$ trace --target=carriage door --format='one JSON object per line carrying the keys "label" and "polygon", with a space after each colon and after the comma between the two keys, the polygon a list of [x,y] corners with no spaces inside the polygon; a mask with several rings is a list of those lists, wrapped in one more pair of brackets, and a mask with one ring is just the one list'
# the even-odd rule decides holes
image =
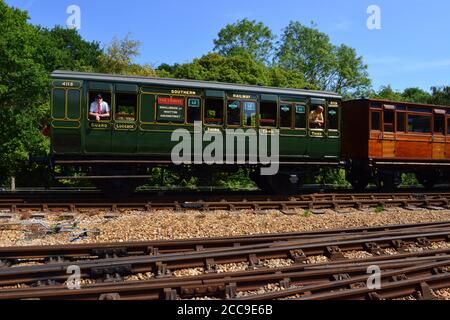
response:
{"label": "carriage door", "polygon": [[136,85],[116,84],[114,95],[114,103],[112,127],[112,152],[121,154],[136,153],[137,151],[137,126],[138,94],[138,86]]}
{"label": "carriage door", "polygon": [[[86,127],[85,144],[85,149],[86,153],[96,153],[98,154],[111,152],[111,142],[112,122],[111,118],[112,106],[112,84],[100,83],[90,82],[87,100],[85,108],[86,113],[85,115],[88,119]],[[110,113],[110,118],[102,118],[98,122],[96,118],[89,115],[92,102],[95,106],[96,97],[100,94],[103,97],[103,101],[109,105]]]}
{"label": "carriage door", "polygon": [[446,112],[445,110],[435,109],[434,111],[433,142],[433,146],[432,155],[433,159],[446,159],[445,131],[445,122]]}
{"label": "carriage door", "polygon": [[[324,158],[328,156],[330,152],[327,148],[331,147],[327,144],[328,140],[326,136],[326,130],[325,132],[327,117],[327,104],[325,99],[311,98],[309,102],[308,121],[308,135],[307,154],[312,158],[319,159]],[[324,108],[323,116],[325,123],[324,125],[320,126],[312,122],[310,118],[313,112],[318,110],[319,106]]]}

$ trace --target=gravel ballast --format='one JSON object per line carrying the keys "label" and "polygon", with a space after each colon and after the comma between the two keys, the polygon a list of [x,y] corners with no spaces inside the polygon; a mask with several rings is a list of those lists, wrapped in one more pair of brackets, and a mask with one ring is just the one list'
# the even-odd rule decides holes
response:
{"label": "gravel ballast", "polygon": [[107,219],[100,215],[95,216],[79,215],[72,221],[63,221],[58,217],[37,221],[51,227],[61,224],[77,225],[72,232],[78,234],[84,230],[97,231],[87,233],[87,237],[80,237],[78,241],[71,242],[73,234],[65,232],[49,235],[42,232],[42,228],[26,226],[9,230],[0,230],[0,246],[56,245],[74,243],[94,243],[163,240],[214,237],[226,237],[257,234],[314,231],[329,229],[342,229],[347,228],[444,221],[450,220],[450,211],[432,211],[427,210],[415,212],[401,209],[394,211],[386,211],[381,213],[352,210],[346,213],[340,213],[330,210],[320,215],[305,215],[303,211],[299,210],[297,215],[285,215],[278,211],[269,211],[264,214],[255,214],[252,210],[239,212],[219,211],[206,212],[192,211],[179,212],[169,211],[141,212],[125,212],[112,219]]}

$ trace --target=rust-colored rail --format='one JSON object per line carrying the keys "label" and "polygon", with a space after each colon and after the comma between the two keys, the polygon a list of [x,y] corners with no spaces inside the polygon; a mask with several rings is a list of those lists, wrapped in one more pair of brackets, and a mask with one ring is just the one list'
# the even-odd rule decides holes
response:
{"label": "rust-colored rail", "polygon": [[411,230],[407,232],[395,231],[349,236],[333,239],[326,238],[279,241],[228,248],[222,248],[190,252],[179,252],[165,254],[110,258],[96,260],[55,262],[43,265],[0,269],[0,285],[4,286],[25,283],[32,283],[38,280],[49,280],[61,281],[67,277],[66,269],[75,264],[80,268],[82,276],[89,278],[95,277],[100,278],[108,274],[119,274],[124,275],[142,272],[153,272],[159,276],[170,275],[170,271],[187,268],[201,267],[213,272],[215,265],[221,264],[245,262],[256,268],[260,260],[275,259],[291,259],[298,263],[306,262],[308,256],[321,255],[327,256],[332,260],[343,259],[343,252],[358,250],[359,251],[369,251],[377,255],[387,248],[395,248],[400,251],[404,250],[406,245],[411,244],[428,246],[431,242],[449,241],[450,227]]}
{"label": "rust-colored rail", "polygon": [[295,240],[304,242],[332,240],[355,239],[362,239],[375,236],[422,233],[426,230],[445,230],[450,227],[450,220],[441,222],[436,222],[416,224],[379,226],[342,229],[334,229],[319,231],[286,233],[282,234],[264,234],[247,236],[206,238],[173,240],[115,243],[66,245],[48,246],[0,247],[0,259],[4,261],[27,260],[59,257],[71,259],[79,257],[100,258],[119,256],[154,255],[172,253],[203,251],[213,249],[242,247],[242,246]]}
{"label": "rust-colored rail", "polygon": [[[172,299],[179,298],[186,299],[205,296],[229,299],[237,299],[240,292],[255,291],[268,284],[279,284],[285,291],[260,295],[252,295],[240,299],[247,300],[280,298],[304,292],[298,289],[288,289],[293,286],[297,287],[316,288],[317,291],[324,292],[328,289],[341,288],[353,284],[359,284],[367,273],[367,267],[376,263],[387,276],[409,275],[414,277],[427,275],[450,264],[450,250],[438,250],[425,253],[412,253],[389,257],[383,256],[384,260],[377,257],[369,258],[359,261],[351,261],[344,263],[332,262],[328,264],[306,265],[296,265],[291,267],[272,269],[257,269],[223,274],[211,273],[188,277],[154,279],[140,282],[136,281],[117,283],[103,283],[87,285],[77,290],[71,290],[64,286],[57,286],[17,289],[0,290],[0,300],[11,299],[29,299],[38,298],[44,300],[62,299],[69,300],[77,299],[90,300],[97,300],[101,298],[114,297],[124,299]],[[346,283],[340,282],[342,277],[346,278]]]}
{"label": "rust-colored rail", "polygon": [[109,211],[132,210],[140,210],[144,211],[168,209],[181,210],[197,209],[202,210],[239,210],[243,209],[264,210],[276,209],[286,211],[297,209],[311,210],[316,209],[332,209],[378,207],[376,206],[399,207],[413,206],[424,207],[437,207],[448,208],[450,203],[450,193],[441,192],[423,193],[406,193],[402,192],[390,194],[376,193],[364,193],[354,194],[348,193],[314,194],[302,195],[289,197],[269,196],[249,192],[242,195],[233,193],[224,195],[199,194],[195,193],[187,195],[173,195],[161,197],[157,194],[150,196],[142,196],[136,195],[128,199],[115,202],[105,199],[100,201],[94,197],[86,197],[73,193],[59,196],[54,199],[45,197],[29,199],[20,196],[16,197],[12,195],[7,198],[2,198],[0,202],[0,209],[8,210],[12,213],[27,211],[52,212],[76,212],[80,210],[104,210]]}

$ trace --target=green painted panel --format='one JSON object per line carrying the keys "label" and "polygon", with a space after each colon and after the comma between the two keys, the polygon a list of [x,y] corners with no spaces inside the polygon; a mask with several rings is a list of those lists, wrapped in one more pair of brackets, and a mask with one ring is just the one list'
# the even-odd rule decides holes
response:
{"label": "green painted panel", "polygon": [[81,136],[80,131],[71,129],[52,128],[52,148],[54,152],[59,154],[78,153],[81,151]]}
{"label": "green painted panel", "polygon": [[64,128],[79,129],[80,127],[80,123],[77,121],[52,121],[52,126],[56,128]]}
{"label": "green painted panel", "polygon": [[65,90],[61,89],[54,89],[53,91],[52,102],[53,100],[52,109],[52,118],[55,119],[64,119],[65,117]]}
{"label": "green painted panel", "polygon": [[261,97],[261,101],[264,102],[278,102],[278,96],[276,95],[262,94]]}
{"label": "green painted panel", "polygon": [[146,123],[154,122],[154,115],[155,99],[156,99],[154,95],[143,94],[142,96],[141,94],[141,101],[140,118],[141,122],[148,122]]}
{"label": "green painted panel", "polygon": [[137,140],[138,134],[136,130],[121,130],[115,129],[112,133],[112,152],[118,154],[128,153],[135,154],[137,151]]}
{"label": "green painted panel", "polygon": [[280,96],[280,100],[284,102],[293,102],[302,103],[306,103],[307,100],[306,97],[290,96]]}
{"label": "green painted panel", "polygon": [[138,91],[138,87],[137,85],[123,84],[116,84],[115,88],[116,92],[124,92],[137,93]]}
{"label": "green painted panel", "polygon": [[89,88],[90,90],[107,91],[112,91],[113,87],[113,85],[109,83],[94,82],[90,82],[89,84]]}
{"label": "green painted panel", "polygon": [[172,142],[171,138],[173,130],[168,131],[143,131],[139,132],[138,137],[138,153],[143,154],[156,154],[170,156],[171,153],[174,146],[178,144],[178,142]]}
{"label": "green painted panel", "polygon": [[80,113],[81,111],[81,105],[80,101],[81,97],[81,94],[79,90],[68,90],[68,104],[67,106],[68,118],[72,120],[76,120],[80,119],[81,115]]}
{"label": "green painted panel", "polygon": [[111,128],[109,127],[106,129],[99,129],[87,128],[85,138],[85,148],[86,152],[91,153],[111,153]]}
{"label": "green painted panel", "polygon": [[283,130],[281,133],[280,142],[280,157],[287,156],[292,156],[305,157],[307,154],[307,145],[308,141],[306,137],[302,136],[302,132],[297,132],[292,130],[286,131]]}
{"label": "green painted panel", "polygon": [[311,104],[316,105],[324,105],[326,104],[326,100],[325,99],[311,98]]}
{"label": "green painted panel", "polygon": [[221,91],[211,90],[206,90],[205,92],[205,96],[209,98],[225,98],[225,92]]}

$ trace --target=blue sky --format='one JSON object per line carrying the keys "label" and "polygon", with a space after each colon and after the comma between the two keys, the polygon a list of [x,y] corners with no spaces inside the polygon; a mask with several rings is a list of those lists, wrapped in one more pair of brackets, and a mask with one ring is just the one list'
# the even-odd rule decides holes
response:
{"label": "blue sky", "polygon": [[[414,86],[428,90],[432,85],[450,85],[450,24],[447,19],[450,9],[450,0],[314,0],[239,0],[216,1],[206,0],[189,1],[173,0],[25,0],[5,0],[10,5],[28,10],[32,23],[50,27],[57,25],[66,25],[66,21],[69,16],[66,12],[69,5],[78,5],[81,10],[81,35],[88,40],[98,40],[105,46],[116,36],[123,38],[129,32],[133,38],[142,41],[141,54],[137,62],[150,64],[156,66],[162,63],[188,62],[212,50],[214,38],[223,26],[245,17],[263,22],[268,25],[278,36],[291,19],[307,24],[314,20],[320,30],[330,35],[333,44],[343,43],[355,48],[369,66],[369,71],[375,89],[388,84],[399,90]],[[381,10],[381,30],[369,30],[365,24],[368,18],[367,9],[370,5],[378,5]]]}

